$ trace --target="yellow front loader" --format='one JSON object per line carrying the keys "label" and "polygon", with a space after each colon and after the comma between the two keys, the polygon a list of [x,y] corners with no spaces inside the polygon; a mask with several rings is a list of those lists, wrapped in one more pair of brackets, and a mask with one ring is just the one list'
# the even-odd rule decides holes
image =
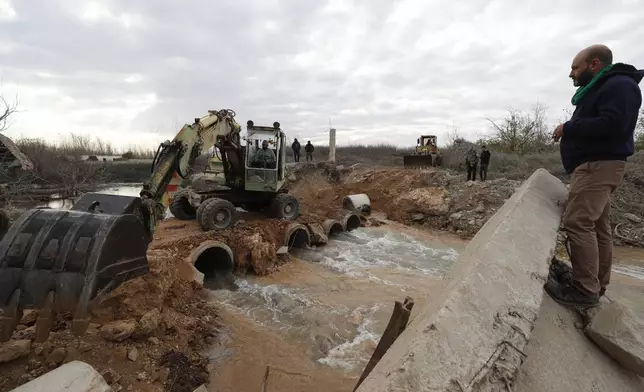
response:
{"label": "yellow front loader", "polygon": [[437,137],[434,135],[424,135],[417,139],[417,144],[411,155],[407,155],[403,156],[403,161],[404,167],[432,167],[441,166],[442,162],[442,156],[437,145]]}

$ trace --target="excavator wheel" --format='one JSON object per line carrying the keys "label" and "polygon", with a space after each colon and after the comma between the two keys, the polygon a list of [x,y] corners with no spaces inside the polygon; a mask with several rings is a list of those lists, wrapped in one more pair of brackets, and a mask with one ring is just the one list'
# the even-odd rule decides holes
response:
{"label": "excavator wheel", "polygon": [[292,220],[296,219],[299,215],[299,202],[296,197],[288,194],[282,193],[277,193],[271,202],[270,209],[273,217],[280,219]]}
{"label": "excavator wheel", "polygon": [[8,215],[5,210],[0,210],[0,240],[3,238],[10,226],[10,219]]}
{"label": "excavator wheel", "polygon": [[170,211],[174,216],[176,218],[182,220],[194,220],[197,216],[195,208],[190,204],[189,197],[189,190],[181,190],[176,192],[169,207]]}
{"label": "excavator wheel", "polygon": [[237,218],[237,212],[235,206],[230,202],[226,200],[218,198],[211,198],[202,203],[198,208],[197,213],[199,217],[199,222],[202,228],[207,231],[225,229],[233,226]]}
{"label": "excavator wheel", "polygon": [[[0,341],[4,342],[10,339],[22,316],[24,309],[36,309],[38,313],[36,324],[36,342],[46,341],[57,313],[69,313],[73,314],[72,331],[78,336],[83,334],[89,325],[91,308],[122,283],[148,273],[148,264],[146,253],[150,238],[140,219],[135,214],[127,213],[140,207],[141,199],[114,195],[87,194],[70,210],[34,209],[25,212],[14,222],[0,242]],[[90,210],[94,211],[98,208],[108,213],[83,212]]]}

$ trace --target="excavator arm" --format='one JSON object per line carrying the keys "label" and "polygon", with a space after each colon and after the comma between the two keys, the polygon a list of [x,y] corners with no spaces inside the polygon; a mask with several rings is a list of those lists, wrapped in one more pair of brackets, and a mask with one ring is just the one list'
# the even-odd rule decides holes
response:
{"label": "excavator arm", "polygon": [[218,145],[223,155],[224,166],[233,172],[239,170],[230,163],[240,154],[239,139],[240,126],[235,122],[233,110],[212,111],[182,128],[173,140],[161,144],[153,161],[150,178],[144,184],[139,197],[91,193],[86,194],[78,200],[70,210],[34,209],[25,212],[12,224],[0,242],[0,343],[9,340],[21,319],[24,309],[38,309],[35,340],[41,342],[47,338],[58,313],[73,313],[72,330],[77,336],[83,334],[89,325],[92,307],[124,282],[146,274],[149,270],[146,252],[159,221],[163,219],[168,203],[168,185],[177,178],[186,178],[191,175],[195,160],[206,146]]}

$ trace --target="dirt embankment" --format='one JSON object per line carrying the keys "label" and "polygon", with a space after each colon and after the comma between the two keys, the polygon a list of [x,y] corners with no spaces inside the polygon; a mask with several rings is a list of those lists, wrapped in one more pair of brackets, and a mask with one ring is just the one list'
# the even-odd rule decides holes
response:
{"label": "dirt embankment", "polygon": [[[441,168],[432,169],[376,168],[358,165],[348,168],[336,167],[324,163],[312,164],[300,164],[292,168],[289,175],[290,187],[302,204],[302,212],[306,214],[324,214],[341,204],[344,197],[349,194],[366,193],[372,202],[372,208],[386,213],[387,218],[411,225],[419,225],[457,233],[465,238],[473,237],[487,221],[512,195],[522,182],[500,178],[484,182],[476,181],[466,181],[464,174]],[[644,216],[642,212],[642,192],[640,184],[644,184],[644,175],[630,169],[612,200],[611,220],[613,225],[615,245],[626,244],[644,247]]]}
{"label": "dirt embankment", "polygon": [[[218,329],[217,310],[204,299],[202,290],[187,282],[177,279],[176,262],[189,253],[190,244],[170,239],[166,241],[153,242],[148,254],[150,273],[143,277],[127,282],[115,290],[93,311],[90,327],[82,337],[75,337],[70,330],[71,323],[68,315],[60,315],[47,343],[34,343],[36,314],[26,310],[20,325],[10,341],[0,346],[0,390],[8,391],[65,363],[76,359],[84,361],[95,367],[115,390],[154,391],[191,391],[208,380],[207,360],[202,351],[216,340]],[[164,222],[156,236],[164,234]]]}
{"label": "dirt embankment", "polygon": [[364,193],[368,195],[371,201],[373,210],[385,212],[388,219],[411,225],[423,225],[430,228],[453,231],[465,237],[472,237],[482,226],[513,193],[521,182],[502,179],[484,182],[465,182],[461,177],[443,169],[411,170],[400,168],[365,168],[359,167],[334,171],[323,165],[316,167],[310,165],[296,168],[291,172],[291,190],[300,200],[302,213],[307,214],[326,215],[337,209],[346,195]]}

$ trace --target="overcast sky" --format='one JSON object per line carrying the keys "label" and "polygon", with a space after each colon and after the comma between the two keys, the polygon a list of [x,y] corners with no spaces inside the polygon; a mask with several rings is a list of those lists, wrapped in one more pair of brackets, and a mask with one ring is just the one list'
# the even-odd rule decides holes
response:
{"label": "overcast sky", "polygon": [[133,144],[151,146],[174,136],[179,127],[211,109],[232,108],[242,125],[249,119],[269,125],[278,120],[288,135],[323,143],[330,118],[340,143],[386,143],[413,146],[419,133],[434,133],[443,139],[454,124],[465,137],[474,139],[490,131],[485,117],[501,118],[508,107],[528,109],[538,101],[548,106],[551,124],[563,117],[575,88],[568,77],[571,60],[580,48],[600,42],[612,47],[616,61],[627,62],[644,69],[644,0],[601,1],[595,0],[538,1],[482,0],[437,1],[347,0],[233,0],[144,0],[0,0],[0,66],[3,96],[10,101],[18,95],[22,112],[14,117],[8,135],[60,138],[71,132],[99,136],[123,147]]}

